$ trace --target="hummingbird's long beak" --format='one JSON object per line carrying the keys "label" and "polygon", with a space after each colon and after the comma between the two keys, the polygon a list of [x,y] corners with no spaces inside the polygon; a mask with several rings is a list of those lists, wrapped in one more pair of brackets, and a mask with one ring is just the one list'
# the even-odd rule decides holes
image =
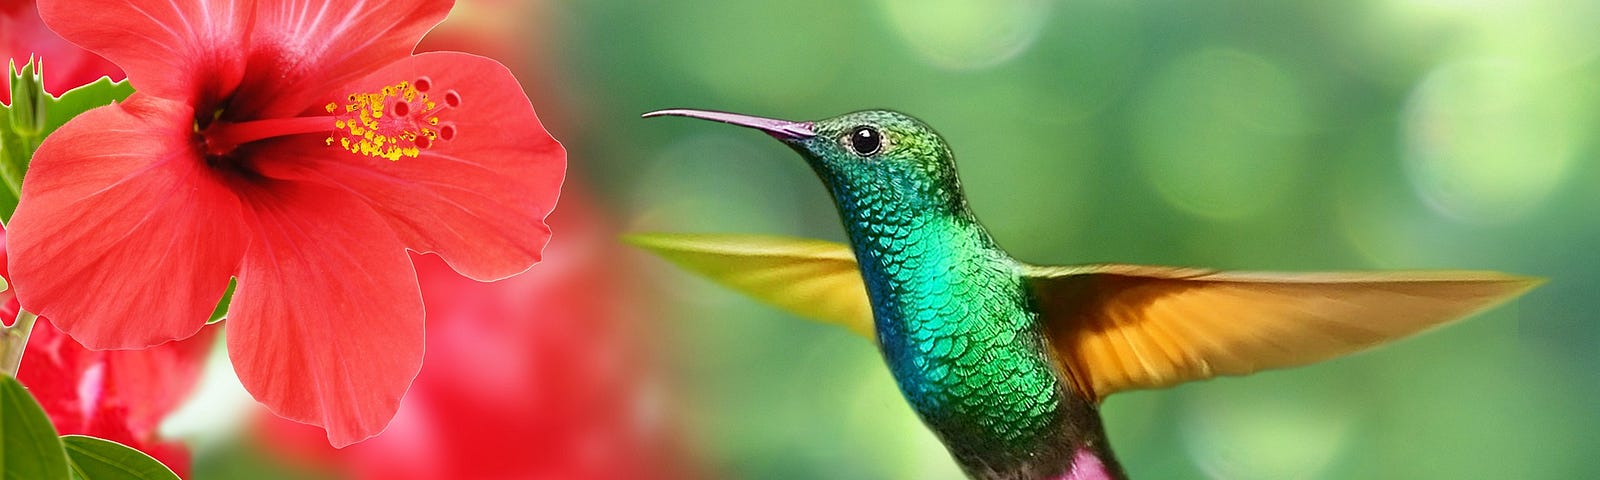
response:
{"label": "hummingbird's long beak", "polygon": [[723,112],[686,109],[669,109],[650,112],[642,115],[643,118],[662,116],[679,116],[703,119],[752,128],[758,129],[780,139],[802,140],[816,136],[812,122],[795,122]]}

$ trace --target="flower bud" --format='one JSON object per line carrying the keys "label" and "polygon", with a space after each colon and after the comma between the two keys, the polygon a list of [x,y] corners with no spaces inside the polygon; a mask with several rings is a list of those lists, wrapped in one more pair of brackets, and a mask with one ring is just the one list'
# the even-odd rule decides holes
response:
{"label": "flower bud", "polygon": [[46,123],[45,113],[46,103],[46,94],[42,85],[42,60],[37,62],[31,57],[19,72],[13,59],[10,65],[12,103],[9,110],[11,130],[25,137],[32,137],[40,134]]}

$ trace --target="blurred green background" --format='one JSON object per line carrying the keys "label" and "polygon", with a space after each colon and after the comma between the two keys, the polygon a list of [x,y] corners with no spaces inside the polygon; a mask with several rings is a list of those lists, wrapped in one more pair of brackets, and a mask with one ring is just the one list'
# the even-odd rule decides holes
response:
{"label": "blurred green background", "polygon": [[[905,111],[934,125],[952,143],[972,205],[1000,243],[1021,259],[1042,263],[1128,262],[1261,270],[1494,269],[1549,278],[1550,282],[1518,301],[1420,337],[1327,364],[1114,396],[1103,405],[1112,442],[1134,478],[1600,478],[1599,326],[1591,312],[1600,307],[1600,195],[1596,137],[1600,110],[1600,3],[1589,0],[1359,0],[1347,2],[1038,0],[819,0],[803,2],[587,0],[546,4],[529,28],[539,30],[551,84],[531,93],[543,112],[554,101],[568,110],[546,125],[569,147],[574,184],[593,192],[631,231],[754,232],[843,240],[833,206],[804,162],[764,135],[739,128],[679,119],[639,120],[639,113],[669,107],[709,108],[804,121],[877,106]],[[905,405],[872,345],[840,329],[800,321],[633,252],[658,294],[656,343],[666,351],[679,426],[706,473],[720,478],[955,479],[960,472]]]}
{"label": "blurred green background", "polygon": [[[785,147],[754,131],[700,121],[638,118],[645,111],[685,106],[807,121],[865,108],[892,108],[917,116],[939,129],[954,148],[971,205],[1003,246],[1023,260],[1047,264],[1119,262],[1251,270],[1490,269],[1549,278],[1549,282],[1519,300],[1434,332],[1325,364],[1113,396],[1103,405],[1109,435],[1130,475],[1140,479],[1600,479],[1600,321],[1600,220],[1600,0],[1349,0],[1344,2],[1040,0],[816,0],[789,3],[734,0],[461,0],[420,49],[464,50],[501,59],[521,78],[546,127],[568,147],[570,170],[547,259],[523,277],[493,284],[464,283],[437,261],[423,271],[424,293],[475,308],[430,319],[428,363],[387,434],[335,453],[320,434],[277,436],[216,350],[197,394],[162,430],[194,449],[193,479],[392,478],[395,470],[436,477],[426,464],[472,478],[692,478],[959,479],[961,473],[905,404],[872,344],[841,329],[802,321],[712,285],[613,240],[622,232],[749,232],[844,240],[834,208],[809,168]],[[0,15],[0,39],[44,33],[42,23],[23,30]],[[32,9],[31,2],[0,0],[1,15]]]}

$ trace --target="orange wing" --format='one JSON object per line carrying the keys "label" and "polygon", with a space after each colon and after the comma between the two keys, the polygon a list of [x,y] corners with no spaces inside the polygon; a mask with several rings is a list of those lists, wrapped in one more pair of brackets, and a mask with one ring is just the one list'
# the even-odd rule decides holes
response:
{"label": "orange wing", "polygon": [[1511,299],[1537,285],[1541,280],[1492,272],[1256,273],[1118,265],[1069,267],[1027,267],[1049,342],[1078,392],[1094,402],[1119,391],[1161,387],[1223,375],[1242,375],[1267,369],[1297,366],[1325,360],[1423,331]]}

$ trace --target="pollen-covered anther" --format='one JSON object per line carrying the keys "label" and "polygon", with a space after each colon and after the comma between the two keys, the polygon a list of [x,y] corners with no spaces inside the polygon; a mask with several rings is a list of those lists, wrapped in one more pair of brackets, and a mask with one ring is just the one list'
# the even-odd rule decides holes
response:
{"label": "pollen-covered anther", "polygon": [[335,115],[334,134],[324,141],[330,147],[336,145],[351,153],[397,161],[402,157],[416,158],[424,150],[438,145],[438,141],[448,141],[458,134],[454,126],[447,123],[441,127],[440,116],[451,107],[459,106],[462,100],[460,94],[452,89],[445,92],[443,104],[436,103],[426,92],[433,87],[433,82],[426,76],[412,81],[403,81],[383,87],[377,91],[351,94],[341,109],[330,103],[327,108]]}

